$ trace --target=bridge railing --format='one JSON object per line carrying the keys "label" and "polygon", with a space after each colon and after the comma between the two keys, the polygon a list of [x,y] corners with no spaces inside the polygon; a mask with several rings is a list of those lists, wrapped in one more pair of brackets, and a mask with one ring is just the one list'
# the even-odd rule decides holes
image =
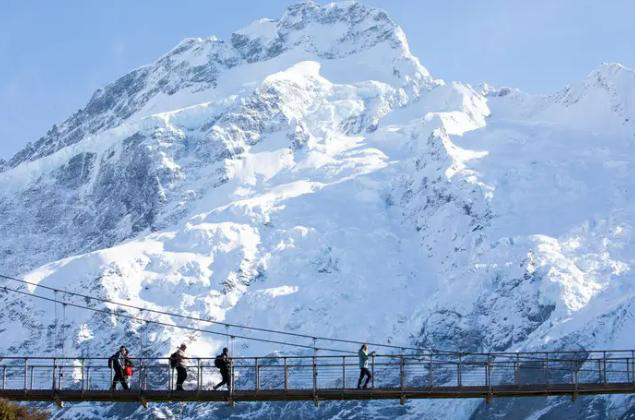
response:
{"label": "bridge railing", "polygon": [[[444,354],[440,353],[375,355],[369,358],[369,366],[372,376],[368,386],[375,389],[433,389],[437,387],[489,387],[502,385],[515,386],[570,384],[575,386],[587,383],[600,384],[635,383],[635,355],[630,351],[601,351],[603,352],[482,353]],[[360,370],[357,355],[343,356],[289,356],[243,357],[233,358],[231,372],[234,391],[349,389],[357,387]],[[110,389],[114,371],[109,368],[107,358],[0,357],[0,389],[5,390],[74,390],[89,391]],[[175,390],[176,372],[169,367],[168,358],[133,358],[134,372],[130,380],[130,388],[138,390]],[[186,361],[188,377],[184,387],[189,390],[209,390],[221,380],[219,370],[215,367],[213,358],[191,358]]]}

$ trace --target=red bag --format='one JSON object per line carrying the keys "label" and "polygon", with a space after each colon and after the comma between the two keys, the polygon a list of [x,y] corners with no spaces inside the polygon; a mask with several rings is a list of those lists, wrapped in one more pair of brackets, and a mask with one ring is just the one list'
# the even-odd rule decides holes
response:
{"label": "red bag", "polygon": [[124,372],[125,376],[127,376],[129,377],[133,375],[133,370],[131,366],[127,366],[126,368],[125,366]]}

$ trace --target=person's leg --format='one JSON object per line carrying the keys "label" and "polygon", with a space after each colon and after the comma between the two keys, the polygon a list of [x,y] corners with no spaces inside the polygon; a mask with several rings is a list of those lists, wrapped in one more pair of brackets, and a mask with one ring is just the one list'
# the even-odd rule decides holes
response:
{"label": "person's leg", "polygon": [[183,384],[185,381],[187,377],[187,373],[185,368],[181,366],[177,366],[177,382],[176,389],[179,390],[183,390]]}
{"label": "person's leg", "polygon": [[370,369],[364,368],[364,372],[366,376],[366,380],[364,386],[364,388],[367,388],[368,384],[372,378],[372,375],[369,370]]}
{"label": "person's leg", "polygon": [[360,375],[358,381],[357,388],[359,389],[361,385],[361,383],[364,377],[364,368],[361,368],[360,371]]}
{"label": "person's leg", "polygon": [[122,376],[121,383],[124,390],[129,390],[128,379],[128,377],[126,376]]}
{"label": "person's leg", "polygon": [[127,387],[127,385],[125,385],[124,380],[122,374],[119,370],[115,369],[115,374],[113,378],[111,389],[112,391],[116,390],[116,386],[117,382],[121,383],[125,390]]}
{"label": "person's leg", "polygon": [[221,368],[220,371],[222,379],[222,381],[215,386],[214,385],[214,389],[218,389],[222,386],[227,384],[229,388],[228,377],[226,369]]}

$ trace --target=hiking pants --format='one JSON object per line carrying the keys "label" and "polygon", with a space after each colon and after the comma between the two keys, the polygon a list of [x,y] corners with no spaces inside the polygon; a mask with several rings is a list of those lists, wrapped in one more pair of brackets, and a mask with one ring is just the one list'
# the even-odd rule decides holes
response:
{"label": "hiking pants", "polygon": [[364,377],[366,376],[366,380],[364,384],[364,388],[366,388],[370,380],[371,380],[372,376],[368,368],[360,368],[360,374],[357,386],[357,388],[360,388],[361,383]]}
{"label": "hiking pants", "polygon": [[122,386],[124,390],[128,390],[129,388],[126,380],[123,374],[123,373],[122,369],[118,369],[114,368],[115,374],[112,381],[111,390],[115,390],[116,388],[116,384],[117,382],[121,383]]}
{"label": "hiking pants", "polygon": [[231,386],[231,380],[230,371],[228,367],[224,367],[219,369],[222,377],[222,381],[214,387],[216,389],[220,388],[223,385],[227,385],[227,389],[229,390]]}
{"label": "hiking pants", "polygon": [[176,390],[183,390],[183,384],[187,378],[187,371],[185,367],[181,366],[177,366],[176,368],[177,372],[177,377]]}

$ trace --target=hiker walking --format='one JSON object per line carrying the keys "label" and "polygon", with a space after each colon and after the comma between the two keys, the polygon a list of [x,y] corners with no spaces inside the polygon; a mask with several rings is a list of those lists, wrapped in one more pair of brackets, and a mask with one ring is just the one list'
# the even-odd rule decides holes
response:
{"label": "hiker walking", "polygon": [[[367,344],[363,344],[358,352],[359,364],[360,370],[360,374],[357,386],[359,390],[361,385],[363,378],[366,377],[366,380],[363,386],[364,390],[367,388],[368,384],[372,377],[371,373],[368,368],[368,361],[369,357]],[[369,356],[374,356],[376,352],[372,352]]]}
{"label": "hiker walking", "polygon": [[177,371],[177,376],[176,391],[184,391],[183,384],[187,378],[186,362],[184,361],[188,358],[185,355],[185,351],[187,347],[185,344],[181,344],[177,351],[173,353],[170,357],[170,366]]}
{"label": "hiker walking", "polygon": [[118,381],[121,384],[124,390],[128,390],[129,388],[125,377],[124,376],[124,368],[126,365],[127,356],[128,352],[126,346],[121,346],[119,350],[109,358],[108,362],[108,366],[114,371],[114,374],[111,386],[111,391],[116,390],[116,385]]}
{"label": "hiker walking", "polygon": [[217,355],[214,361],[215,366],[220,369],[220,372],[222,377],[222,381],[218,384],[213,387],[215,391],[221,387],[221,386],[226,385],[229,392],[231,385],[231,377],[230,373],[231,365],[231,360],[228,353],[228,348],[224,347],[221,354]]}

